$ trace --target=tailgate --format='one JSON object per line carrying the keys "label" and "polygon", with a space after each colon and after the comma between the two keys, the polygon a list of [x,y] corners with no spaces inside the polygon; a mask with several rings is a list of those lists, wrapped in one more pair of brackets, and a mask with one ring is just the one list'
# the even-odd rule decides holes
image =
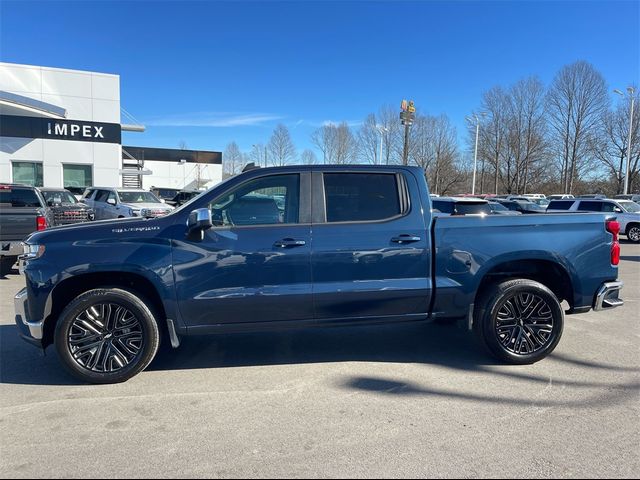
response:
{"label": "tailgate", "polygon": [[37,223],[36,219],[38,214],[38,209],[29,207],[19,208],[0,206],[0,242],[21,241],[37,229]]}

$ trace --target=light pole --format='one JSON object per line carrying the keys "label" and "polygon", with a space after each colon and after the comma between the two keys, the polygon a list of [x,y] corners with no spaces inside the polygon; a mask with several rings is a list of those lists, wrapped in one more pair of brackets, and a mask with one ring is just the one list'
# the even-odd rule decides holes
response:
{"label": "light pole", "polygon": [[[625,179],[624,186],[624,195],[628,194],[630,172],[631,156],[631,147],[633,123],[634,105],[634,99],[635,101],[634,92],[635,94],[634,88],[630,86],[626,89],[629,94],[631,103],[630,107],[629,130],[628,135],[627,158]],[[617,89],[613,92],[623,97],[625,97],[624,93]]]}
{"label": "light pole", "polygon": [[471,194],[475,195],[476,174],[477,170],[477,166],[478,144],[479,137],[480,117],[483,118],[486,116],[486,112],[482,112],[479,117],[475,112],[472,117],[466,117],[467,121],[471,123],[475,120],[476,127],[475,144],[474,162],[473,173],[472,186],[472,190]]}
{"label": "light pole", "polygon": [[379,163],[382,164],[383,148],[383,134],[389,132],[389,128],[385,127],[381,125],[376,125],[376,128],[380,134],[380,152]]}

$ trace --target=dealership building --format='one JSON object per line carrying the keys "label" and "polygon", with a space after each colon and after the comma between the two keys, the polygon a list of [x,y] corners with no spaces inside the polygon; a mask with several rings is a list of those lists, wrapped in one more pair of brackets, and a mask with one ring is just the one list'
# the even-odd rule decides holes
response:
{"label": "dealership building", "polygon": [[119,75],[36,66],[0,63],[0,183],[17,183],[48,187],[65,187],[77,192],[88,186],[129,187],[193,188],[216,184],[222,180],[222,157],[221,152],[141,147],[122,145],[122,131],[136,132],[143,137],[145,129],[121,108]]}

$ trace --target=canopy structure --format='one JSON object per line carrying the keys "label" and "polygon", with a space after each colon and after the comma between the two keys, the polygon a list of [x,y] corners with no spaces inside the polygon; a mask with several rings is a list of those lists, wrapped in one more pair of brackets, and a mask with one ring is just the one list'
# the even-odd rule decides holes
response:
{"label": "canopy structure", "polygon": [[0,114],[6,115],[25,116],[60,119],[65,119],[67,116],[67,112],[64,108],[45,102],[28,97],[0,90]]}

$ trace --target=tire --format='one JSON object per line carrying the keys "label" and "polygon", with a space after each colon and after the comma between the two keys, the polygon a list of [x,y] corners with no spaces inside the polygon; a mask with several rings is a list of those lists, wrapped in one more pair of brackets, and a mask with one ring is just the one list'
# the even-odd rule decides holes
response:
{"label": "tire", "polygon": [[9,257],[10,256],[2,256],[0,259],[0,277],[3,277],[10,273],[13,267],[17,260],[17,257],[13,256]]}
{"label": "tire", "polygon": [[562,336],[564,321],[564,312],[556,296],[544,284],[528,279],[515,279],[492,285],[481,295],[474,319],[474,328],[482,343],[493,356],[504,362],[521,365],[534,363],[548,356],[556,347]]}
{"label": "tire", "polygon": [[627,228],[626,235],[628,240],[634,243],[640,243],[640,225],[636,224],[634,224]]}
{"label": "tire", "polygon": [[125,382],[146,368],[151,362],[157,353],[160,337],[158,324],[152,311],[142,299],[127,291],[116,288],[102,288],[88,291],[80,295],[67,306],[61,314],[56,325],[54,343],[62,363],[73,376],[84,382],[99,384],[109,384]]}

